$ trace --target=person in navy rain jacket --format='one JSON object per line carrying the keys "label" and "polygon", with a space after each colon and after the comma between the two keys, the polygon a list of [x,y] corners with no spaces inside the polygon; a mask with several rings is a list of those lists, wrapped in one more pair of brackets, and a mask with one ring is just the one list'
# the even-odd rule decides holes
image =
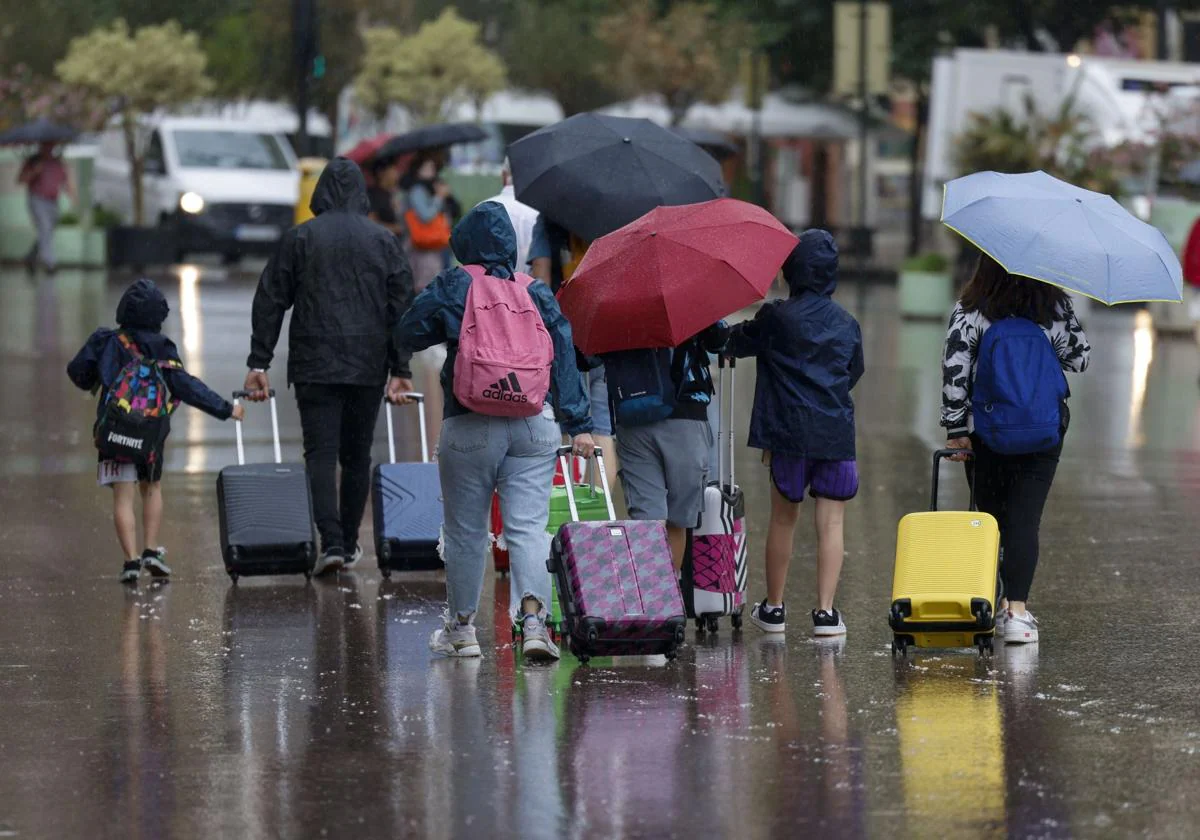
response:
{"label": "person in navy rain jacket", "polygon": [[[116,311],[117,329],[102,327],[94,332],[67,367],[68,376],[79,389],[102,393],[97,410],[98,420],[105,404],[104,395],[119,380],[122,369],[134,358],[121,341],[122,334],[135,345],[144,358],[176,363],[176,367],[160,367],[171,396],[220,420],[241,419],[244,409],[232,405],[182,368],[176,344],[160,332],[169,310],[165,296],[150,279],[136,280],[124,293]],[[167,578],[171,571],[164,561],[165,549],[157,545],[163,512],[161,485],[165,440],[169,432],[169,417],[158,445],[145,464],[123,463],[99,457],[98,482],[113,487],[114,523],[126,559],[119,579],[125,583],[136,583],[144,567],[155,578]],[[143,552],[138,553],[135,511],[135,484],[140,491],[143,501]]]}
{"label": "person in navy rain jacket", "polygon": [[806,230],[782,267],[791,294],[787,300],[765,304],[754,319],[735,326],[727,344],[726,355],[757,358],[757,384],[748,445],[762,450],[764,463],[770,467],[772,508],[766,548],[767,596],[752,611],[751,620],[766,632],[782,633],[785,629],[784,591],[801,503],[807,490],[815,500],[815,517],[818,540],[818,603],[812,614],[815,636],[842,636],[846,630],[842,617],[833,604],[843,559],[844,504],[858,493],[854,408],[851,391],[864,372],[861,330],[856,320],[831,298],[837,284],[838,252],[832,236],[822,229]]}

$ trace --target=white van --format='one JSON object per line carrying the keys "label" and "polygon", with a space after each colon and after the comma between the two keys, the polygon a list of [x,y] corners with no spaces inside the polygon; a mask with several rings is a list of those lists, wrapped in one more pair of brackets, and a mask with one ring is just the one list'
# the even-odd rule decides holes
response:
{"label": "white van", "polygon": [[[231,261],[246,253],[272,253],[276,242],[293,223],[299,192],[299,172],[291,145],[275,126],[217,118],[163,117],[144,123],[142,140],[146,143],[144,182],[144,223],[171,228],[177,237],[180,258],[190,252],[216,252]],[[119,123],[112,124],[102,136],[95,162],[95,201],[132,224],[132,194],[124,138]]]}

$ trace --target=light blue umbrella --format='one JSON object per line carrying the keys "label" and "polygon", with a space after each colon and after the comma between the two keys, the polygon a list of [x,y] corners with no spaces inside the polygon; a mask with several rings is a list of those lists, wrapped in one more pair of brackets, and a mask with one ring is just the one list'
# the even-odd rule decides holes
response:
{"label": "light blue umbrella", "polygon": [[1080,188],[1041,172],[1006,174],[984,171],[953,180],[945,185],[942,222],[1000,263],[1011,274],[1025,276],[1078,293],[1110,305],[1121,303],[1182,300],[1183,275],[1178,258],[1160,230],[1137,219],[1110,196]]}

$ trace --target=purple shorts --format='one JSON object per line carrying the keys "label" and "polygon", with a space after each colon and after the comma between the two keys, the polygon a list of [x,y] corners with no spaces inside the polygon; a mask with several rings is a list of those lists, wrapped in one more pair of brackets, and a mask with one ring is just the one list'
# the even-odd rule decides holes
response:
{"label": "purple shorts", "polygon": [[817,460],[794,456],[772,454],[769,462],[772,480],[781,495],[790,502],[798,503],[803,501],[806,489],[813,498],[821,498],[838,501],[848,501],[857,495],[859,484],[856,460]]}

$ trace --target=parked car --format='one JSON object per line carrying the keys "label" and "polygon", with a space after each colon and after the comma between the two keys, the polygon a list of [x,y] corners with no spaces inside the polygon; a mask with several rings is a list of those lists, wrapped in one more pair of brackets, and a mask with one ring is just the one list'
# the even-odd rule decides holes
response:
{"label": "parked car", "polygon": [[[270,254],[284,231],[292,225],[299,192],[299,172],[292,146],[273,124],[215,118],[163,117],[144,124],[142,139],[146,149],[143,179],[145,225],[170,228],[181,260],[189,253],[217,253],[232,262],[244,254]],[[124,136],[116,124],[102,135],[95,162],[95,202],[116,213],[125,223],[133,222],[133,204]]]}

